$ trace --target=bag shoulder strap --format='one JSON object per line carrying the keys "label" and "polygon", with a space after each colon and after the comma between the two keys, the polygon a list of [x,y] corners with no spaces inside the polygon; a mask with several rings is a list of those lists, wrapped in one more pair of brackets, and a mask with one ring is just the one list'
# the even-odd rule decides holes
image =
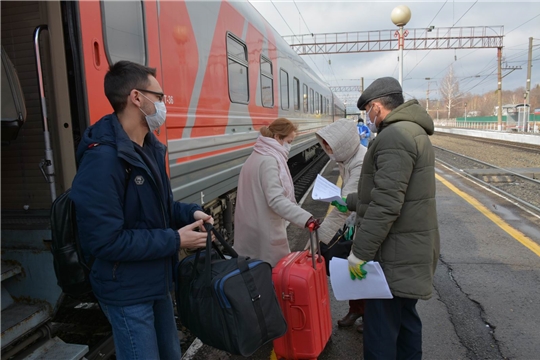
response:
{"label": "bag shoulder strap", "polygon": [[254,309],[257,317],[261,332],[261,337],[265,340],[268,336],[268,331],[263,311],[261,305],[260,300],[261,296],[258,290],[254,279],[249,268],[246,258],[242,257],[237,257],[237,266],[249,292]]}

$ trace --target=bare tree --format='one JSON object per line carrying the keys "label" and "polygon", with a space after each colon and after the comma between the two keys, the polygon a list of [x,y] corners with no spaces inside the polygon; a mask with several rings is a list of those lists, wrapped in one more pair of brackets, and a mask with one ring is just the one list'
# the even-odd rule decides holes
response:
{"label": "bare tree", "polygon": [[456,103],[462,96],[459,87],[459,83],[458,79],[454,76],[453,66],[450,66],[449,70],[441,82],[440,91],[441,96],[444,104],[447,110],[447,118],[450,119],[452,114],[452,110]]}

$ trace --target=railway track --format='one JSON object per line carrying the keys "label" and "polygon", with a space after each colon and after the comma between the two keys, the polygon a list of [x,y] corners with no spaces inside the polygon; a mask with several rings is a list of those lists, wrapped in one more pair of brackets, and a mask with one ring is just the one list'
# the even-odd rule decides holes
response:
{"label": "railway track", "polygon": [[524,207],[540,215],[540,181],[535,176],[534,172],[518,172],[504,168],[464,155],[434,145],[436,160],[440,163],[469,178],[518,203]]}
{"label": "railway track", "polygon": [[319,173],[328,161],[329,159],[328,155],[323,151],[321,149],[320,153],[295,175],[293,176],[293,180],[295,192],[296,201],[300,201],[300,200],[307,191]]}

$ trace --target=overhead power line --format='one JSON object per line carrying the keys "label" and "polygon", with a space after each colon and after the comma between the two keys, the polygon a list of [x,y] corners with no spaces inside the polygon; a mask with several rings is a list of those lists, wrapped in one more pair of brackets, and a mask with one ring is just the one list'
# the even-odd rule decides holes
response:
{"label": "overhead power line", "polygon": [[[295,36],[298,40],[298,38],[285,19],[277,8],[272,0],[271,1],[272,4],[276,10],[287,26],[290,30],[294,37]],[[321,76],[322,76],[326,83],[329,83],[322,72],[318,67],[314,60],[310,58],[313,63],[319,72]]]}
{"label": "overhead power line", "polygon": [[[307,23],[303,17],[303,16],[295,1],[296,0],[293,0],[293,2],[295,6],[298,11],[300,16],[304,23],[308,32],[313,34],[309,28],[307,24]],[[323,55],[324,58],[328,64],[333,76],[337,83],[337,80],[334,72],[332,67],[330,65],[330,61]]]}
{"label": "overhead power line", "polygon": [[507,33],[505,34],[507,35],[517,29],[531,21],[540,16],[540,14],[539,14],[535,16],[527,21],[526,21],[520,25],[513,29]]}
{"label": "overhead power line", "polygon": [[479,0],[476,0],[466,11],[452,26],[454,26],[469,12],[475,5],[478,1]]}
{"label": "overhead power line", "polygon": [[448,1],[449,0],[446,0],[439,10],[430,22],[427,27],[429,28],[435,19],[444,7]]}

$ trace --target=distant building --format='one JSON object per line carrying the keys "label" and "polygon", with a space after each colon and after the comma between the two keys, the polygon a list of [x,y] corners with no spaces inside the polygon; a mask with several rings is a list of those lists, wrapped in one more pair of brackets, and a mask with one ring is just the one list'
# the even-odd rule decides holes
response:
{"label": "distant building", "polygon": [[[502,116],[504,116],[508,115],[509,112],[512,113],[516,112],[516,104],[507,104],[502,106]],[[498,110],[499,106],[495,106],[493,115],[498,116]]]}

